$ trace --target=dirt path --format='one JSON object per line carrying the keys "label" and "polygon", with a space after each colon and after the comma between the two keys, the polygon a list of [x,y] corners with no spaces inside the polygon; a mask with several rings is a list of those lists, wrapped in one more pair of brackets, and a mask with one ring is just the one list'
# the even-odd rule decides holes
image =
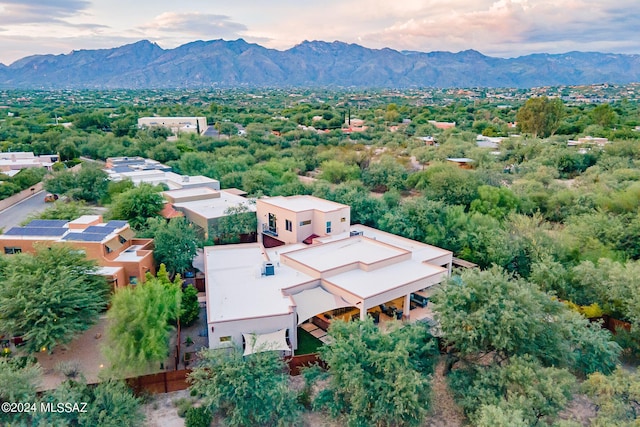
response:
{"label": "dirt path", "polygon": [[432,385],[432,409],[424,427],[456,427],[465,425],[466,418],[461,409],[454,401],[452,394],[448,386],[446,379],[443,374],[444,373],[445,361],[441,360],[436,367]]}

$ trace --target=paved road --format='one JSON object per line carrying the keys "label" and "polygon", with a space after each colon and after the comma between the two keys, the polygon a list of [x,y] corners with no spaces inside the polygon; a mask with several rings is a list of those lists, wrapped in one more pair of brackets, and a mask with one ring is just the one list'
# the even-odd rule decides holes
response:
{"label": "paved road", "polygon": [[40,191],[32,196],[0,212],[0,227],[5,231],[12,227],[17,226],[29,216],[30,214],[43,211],[49,206],[44,201],[45,191]]}

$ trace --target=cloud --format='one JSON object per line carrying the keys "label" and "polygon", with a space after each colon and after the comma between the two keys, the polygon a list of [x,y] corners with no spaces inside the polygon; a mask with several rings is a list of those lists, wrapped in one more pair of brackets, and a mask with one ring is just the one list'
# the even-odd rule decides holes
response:
{"label": "cloud", "polygon": [[166,12],[157,16],[150,22],[138,27],[142,32],[149,33],[156,35],[170,33],[176,33],[209,39],[218,38],[223,38],[228,39],[241,37],[242,33],[248,29],[244,24],[231,21],[230,16],[192,12],[188,13]]}
{"label": "cloud", "polygon": [[85,0],[31,0],[27,1],[9,0],[0,0],[0,8],[2,8],[2,25],[37,23],[60,23],[62,18],[71,17],[83,11],[90,6],[90,2]]}
{"label": "cloud", "polygon": [[[496,1],[482,0],[471,2],[454,0],[449,2],[430,1],[424,2],[422,9],[412,8],[397,13],[394,17],[394,22],[380,30],[368,31],[359,38],[365,44],[395,46],[396,48],[426,51],[437,50],[462,50],[472,48],[488,53],[519,54],[540,51],[554,52],[603,48],[629,52],[630,46],[629,40],[636,40],[640,19],[635,0],[620,0],[613,6],[587,0],[500,0]],[[631,50],[640,51],[640,42],[636,42]]]}

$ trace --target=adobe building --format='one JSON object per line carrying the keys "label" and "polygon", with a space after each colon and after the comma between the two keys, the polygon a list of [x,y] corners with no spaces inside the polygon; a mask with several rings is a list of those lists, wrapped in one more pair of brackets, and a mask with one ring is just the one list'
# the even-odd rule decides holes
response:
{"label": "adobe building", "polygon": [[323,334],[333,319],[363,319],[367,317],[411,320],[426,319],[415,315],[416,301],[424,308],[433,288],[450,275],[453,259],[452,252],[361,225],[349,225],[350,210],[349,206],[309,196],[267,198],[258,200],[257,209],[263,239],[278,238],[282,245],[270,247],[256,243],[206,247],[204,252],[205,258],[207,315],[210,349],[234,345],[243,349],[245,354],[273,349],[288,354],[294,353],[298,344],[298,327]]}
{"label": "adobe building", "polygon": [[180,133],[197,133],[201,135],[205,133],[208,127],[206,117],[143,117],[138,119],[138,128],[151,127],[162,127],[170,129],[173,134],[177,135]]}
{"label": "adobe building", "polygon": [[194,176],[182,175],[172,172],[172,168],[157,161],[135,156],[137,157],[112,157],[107,159],[106,165],[104,170],[108,175],[109,179],[116,182],[128,179],[132,181],[136,186],[145,183],[152,185],[163,185],[172,190],[197,187],[208,187],[215,190],[220,190],[220,184],[218,180],[203,176]]}
{"label": "adobe building", "polygon": [[114,288],[138,283],[144,281],[146,272],[155,273],[155,267],[153,255],[153,239],[134,239],[134,232],[126,221],[114,220],[104,223],[100,215],[84,215],[72,221],[60,220],[34,220],[22,227],[13,227],[0,236],[0,244],[7,255],[24,252],[34,253],[37,246],[67,245],[84,252],[88,259],[94,260],[100,268],[97,273],[105,276]]}
{"label": "adobe building", "polygon": [[243,208],[247,211],[235,215],[244,215],[255,216],[256,207],[254,203],[238,194],[239,190],[234,189],[216,190],[209,187],[190,187],[176,190],[165,191],[161,194],[168,202],[165,210],[167,214],[165,217],[175,216],[175,212],[180,213],[192,223],[198,226],[205,239],[209,237],[209,229],[215,226],[220,218],[224,217],[229,215],[229,210],[235,208]]}
{"label": "adobe building", "polygon": [[256,204],[258,227],[258,232],[262,234],[262,241],[265,247],[270,247],[301,242],[311,244],[314,238],[341,234],[349,231],[350,223],[350,206],[307,195],[286,197],[282,196],[257,199]]}

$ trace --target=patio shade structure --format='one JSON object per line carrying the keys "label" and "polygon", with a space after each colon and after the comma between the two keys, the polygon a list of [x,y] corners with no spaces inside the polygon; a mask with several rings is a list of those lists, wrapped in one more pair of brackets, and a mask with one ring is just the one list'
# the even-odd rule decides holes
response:
{"label": "patio shade structure", "polygon": [[269,351],[291,351],[291,349],[287,343],[286,338],[286,329],[281,329],[274,332],[261,334],[249,333],[242,333],[245,343],[245,347],[243,357],[254,353]]}
{"label": "patio shade structure", "polygon": [[319,285],[317,287],[303,291],[292,296],[296,304],[296,311],[298,315],[298,326],[308,319],[318,314],[338,308],[349,307],[353,305],[342,298],[327,291]]}

